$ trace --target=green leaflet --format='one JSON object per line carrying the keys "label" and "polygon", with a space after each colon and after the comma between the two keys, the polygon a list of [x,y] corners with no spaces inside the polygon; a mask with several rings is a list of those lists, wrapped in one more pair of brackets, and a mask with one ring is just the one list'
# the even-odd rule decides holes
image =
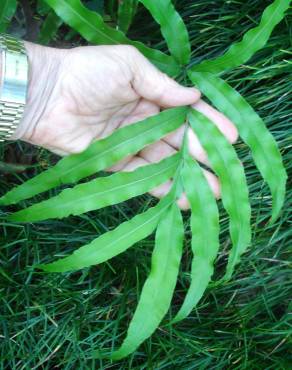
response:
{"label": "green leaflet", "polygon": [[178,153],[158,163],[144,166],[139,168],[132,172],[120,172],[107,177],[98,178],[93,180],[62,191],[59,195],[12,214],[7,218],[12,221],[33,222],[54,218],[62,218],[71,215],[78,215],[90,211],[116,204],[147,192],[166,181],[173,176],[180,162],[181,155]]}
{"label": "green leaflet", "polygon": [[222,73],[231,68],[234,68],[245,63],[259,50],[264,47],[270,36],[275,26],[283,19],[285,11],[289,8],[290,0],[276,0],[264,10],[260,23],[257,27],[251,29],[243,36],[242,40],[230,46],[226,53],[219,57],[211,60],[203,61],[199,64],[191,69],[194,71],[208,72],[215,73]]}
{"label": "green leaflet", "polygon": [[47,15],[50,11],[50,9],[49,5],[44,1],[46,0],[37,0],[37,4],[36,9],[38,14],[43,16]]}
{"label": "green leaflet", "polygon": [[52,168],[38,175],[10,191],[0,199],[0,204],[6,205],[18,202],[65,183],[74,183],[83,178],[105,169],[129,155],[134,154],[150,143],[158,140],[184,123],[188,109],[185,107],[168,109],[155,116],[150,117],[137,123],[121,128],[105,139],[94,142],[91,146],[82,153],[63,158]]}
{"label": "green leaflet", "polygon": [[263,177],[270,187],[273,199],[273,205],[272,220],[274,221],[277,217],[283,204],[285,196],[285,188],[287,176],[278,147],[273,137],[266,127],[263,121],[260,117],[240,94],[223,80],[209,73],[196,73],[189,70],[189,76],[192,81],[212,102],[216,107],[234,122],[238,129],[240,135],[244,141],[250,148],[256,165]]}
{"label": "green leaflet", "polygon": [[216,201],[200,166],[188,155],[185,159],[185,163],[181,173],[185,191],[191,207],[192,252],[194,256],[192,261],[191,274],[191,283],[188,291],[182,306],[172,321],[173,324],[186,318],[201,298],[209,283],[214,269],[213,265],[219,249],[219,215]]}
{"label": "green leaflet", "polygon": [[120,0],[119,4],[118,13],[118,29],[125,33],[127,32],[131,24],[137,10],[138,4],[138,0]]}
{"label": "green leaflet", "polygon": [[15,0],[1,0],[0,5],[0,33],[5,31],[11,19],[16,11],[17,5],[17,1]]}
{"label": "green leaflet", "polygon": [[167,196],[162,199],[155,207],[150,208],[145,212],[134,217],[130,220],[122,223],[117,228],[102,235],[97,238],[90,243],[78,249],[70,256],[60,259],[55,262],[49,264],[36,266],[39,268],[48,272],[63,272],[80,269],[104,262],[125,251],[134,244],[150,235],[156,228],[160,218],[172,203],[174,199],[174,193],[170,192]]}
{"label": "green leaflet", "polygon": [[[155,247],[152,256],[150,273],[143,287],[138,305],[129,326],[127,335],[120,348],[109,357],[114,360],[118,360],[133,352],[138,346],[154,332],[167,312],[169,308],[177,279],[182,252],[184,229],[182,217],[178,207],[175,202],[168,210],[161,219],[156,232]],[[100,357],[98,352],[93,356]]]}
{"label": "green leaflet", "polygon": [[222,202],[230,218],[229,226],[231,238],[233,245],[229,257],[226,272],[224,279],[230,279],[235,265],[239,262],[241,254],[246,250],[251,238],[250,221],[251,213],[248,195],[248,191],[244,171],[233,147],[214,124],[206,117],[198,111],[192,110],[189,115],[190,123],[195,132],[208,155],[209,160],[214,171],[218,175],[221,185]]}
{"label": "green leaflet", "polygon": [[52,9],[47,16],[43,24],[38,37],[38,41],[42,44],[47,44],[53,39],[62,23],[64,23],[62,21],[56,14]]}
{"label": "green leaflet", "polygon": [[173,58],[157,50],[146,47],[142,42],[132,41],[126,37],[123,33],[108,26],[104,23],[102,18],[98,13],[91,11],[82,5],[81,0],[45,0],[53,9],[60,18],[78,32],[88,41],[94,44],[110,45],[115,44],[126,44],[135,46],[141,52],[154,64],[160,69],[171,76],[175,76],[180,72],[180,68]]}
{"label": "green leaflet", "polygon": [[167,43],[169,49],[171,53],[177,61],[179,63],[182,65],[188,64],[190,60],[191,50],[189,39],[188,32],[184,23],[182,19],[175,9],[173,5],[171,0],[139,0],[150,12],[155,20],[161,27],[161,32],[165,39]]}

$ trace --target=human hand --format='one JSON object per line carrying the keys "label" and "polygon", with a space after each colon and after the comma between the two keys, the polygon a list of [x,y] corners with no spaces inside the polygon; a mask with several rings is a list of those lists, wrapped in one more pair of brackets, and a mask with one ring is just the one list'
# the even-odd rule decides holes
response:
{"label": "human hand", "polygon": [[[139,121],[157,113],[163,108],[193,104],[194,108],[208,116],[232,143],[237,139],[237,131],[233,124],[225,117],[200,99],[200,94],[198,90],[181,86],[158,70],[133,47],[124,45],[114,46],[96,46],[80,47],[68,50],[48,48],[26,42],[31,67],[28,97],[28,102],[23,119],[13,138],[22,140],[48,149],[62,156],[83,151],[93,141],[109,135],[116,129],[125,125]],[[159,161],[165,157],[170,155],[180,148],[184,130],[183,126],[163,139],[145,148],[136,156],[127,158],[108,170],[117,171],[130,171],[145,164]],[[188,134],[190,152],[195,158],[208,166],[208,159],[195,134],[190,130]],[[214,174],[204,170],[207,179],[217,198],[220,194],[219,183]],[[151,193],[159,198],[170,189],[171,181],[155,189]],[[180,200],[180,206],[186,209],[187,203],[185,197]]]}

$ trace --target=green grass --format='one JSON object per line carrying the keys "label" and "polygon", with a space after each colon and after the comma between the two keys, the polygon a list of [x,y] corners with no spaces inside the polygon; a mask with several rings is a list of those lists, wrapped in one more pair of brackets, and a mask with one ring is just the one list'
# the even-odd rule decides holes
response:
{"label": "green grass", "polygon": [[[280,218],[273,226],[267,224],[271,210],[271,197],[254,166],[246,146],[239,141],[236,148],[245,167],[251,192],[253,237],[253,243],[237,268],[231,282],[218,286],[211,286],[189,318],[169,328],[166,324],[179,308],[188,287],[191,258],[189,239],[185,249],[180,276],[171,311],[155,334],[133,355],[120,362],[112,363],[106,360],[87,360],[92,348],[116,348],[120,344],[138,300],[142,285],[149,271],[153,237],[142,242],[107,263],[77,272],[62,274],[46,274],[30,269],[31,264],[48,262],[70,252],[143,209],[155,201],[147,195],[114,207],[59,221],[54,220],[30,225],[13,224],[5,222],[5,209],[0,210],[0,369],[156,369],[291,369],[291,318],[289,323],[289,301],[292,291],[289,239],[291,239],[291,181],[288,187],[286,202]],[[263,118],[279,144],[287,170],[291,176],[292,159],[289,150],[291,139],[290,99],[288,94],[292,87],[288,77],[291,70],[291,27],[287,16],[276,28],[266,48],[255,55],[249,63],[227,74],[227,81],[239,90]],[[199,62],[204,56],[213,57],[224,50],[258,20],[266,2],[262,0],[236,1],[185,1],[177,1],[177,5],[188,27],[193,47],[193,63]],[[0,194],[37,173],[49,164],[56,161],[56,157],[43,150],[39,151],[23,143],[2,145],[0,161],[11,161],[30,164],[27,171],[14,174],[2,173],[0,179]],[[161,42],[157,27],[145,17],[145,12],[140,12],[129,34],[165,50],[165,44]],[[230,247],[226,215],[221,212],[221,250],[216,267],[216,278],[222,276],[226,262],[226,252]],[[59,37],[63,37],[63,28]]]}

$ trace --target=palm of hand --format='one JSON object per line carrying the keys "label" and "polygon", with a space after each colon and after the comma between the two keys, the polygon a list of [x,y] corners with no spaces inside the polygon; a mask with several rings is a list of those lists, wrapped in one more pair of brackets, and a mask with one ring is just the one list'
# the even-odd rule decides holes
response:
{"label": "palm of hand", "polygon": [[[225,117],[210,106],[199,99],[199,92],[195,89],[184,88],[168,77],[160,72],[135,49],[128,46],[101,46],[97,47],[81,47],[68,50],[60,64],[50,98],[29,142],[31,142],[44,147],[60,155],[65,155],[83,151],[93,141],[109,135],[116,129],[123,126],[143,119],[156,114],[163,108],[174,106],[195,104],[195,108],[208,116],[232,143],[236,140],[237,132],[233,124]],[[182,127],[161,140],[145,148],[135,156],[127,158],[109,170],[117,171],[121,170],[130,171],[140,166],[150,163],[157,162],[179,150],[185,128]],[[206,154],[193,132],[189,129],[189,149],[192,156],[202,163],[209,165]],[[204,170],[205,175],[214,193],[218,197],[220,192],[218,179],[211,172]],[[155,196],[160,197],[167,193],[171,186],[171,180],[150,192]],[[182,208],[187,208],[188,204],[184,196],[179,203]]]}
{"label": "palm of hand", "polygon": [[[87,47],[87,53],[84,53],[84,47],[72,49],[63,61],[60,69],[58,81],[54,89],[50,104],[54,109],[48,109],[42,120],[38,125],[38,142],[42,139],[42,146],[62,155],[83,151],[93,141],[109,135],[116,129],[126,124],[132,123],[159,112],[160,106],[143,98],[134,89],[132,84],[133,74],[128,59],[128,52],[124,53],[125,47],[105,47]],[[50,130],[46,130],[48,126]]]}

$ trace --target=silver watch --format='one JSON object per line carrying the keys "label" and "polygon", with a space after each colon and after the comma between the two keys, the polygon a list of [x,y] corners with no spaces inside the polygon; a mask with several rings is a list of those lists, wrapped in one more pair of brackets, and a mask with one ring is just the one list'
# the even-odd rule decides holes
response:
{"label": "silver watch", "polygon": [[9,35],[4,34],[0,34],[0,51],[2,51],[2,74],[0,84],[0,142],[7,140],[12,136],[18,126],[23,114],[27,96],[28,74],[28,59],[23,41],[17,39]]}

